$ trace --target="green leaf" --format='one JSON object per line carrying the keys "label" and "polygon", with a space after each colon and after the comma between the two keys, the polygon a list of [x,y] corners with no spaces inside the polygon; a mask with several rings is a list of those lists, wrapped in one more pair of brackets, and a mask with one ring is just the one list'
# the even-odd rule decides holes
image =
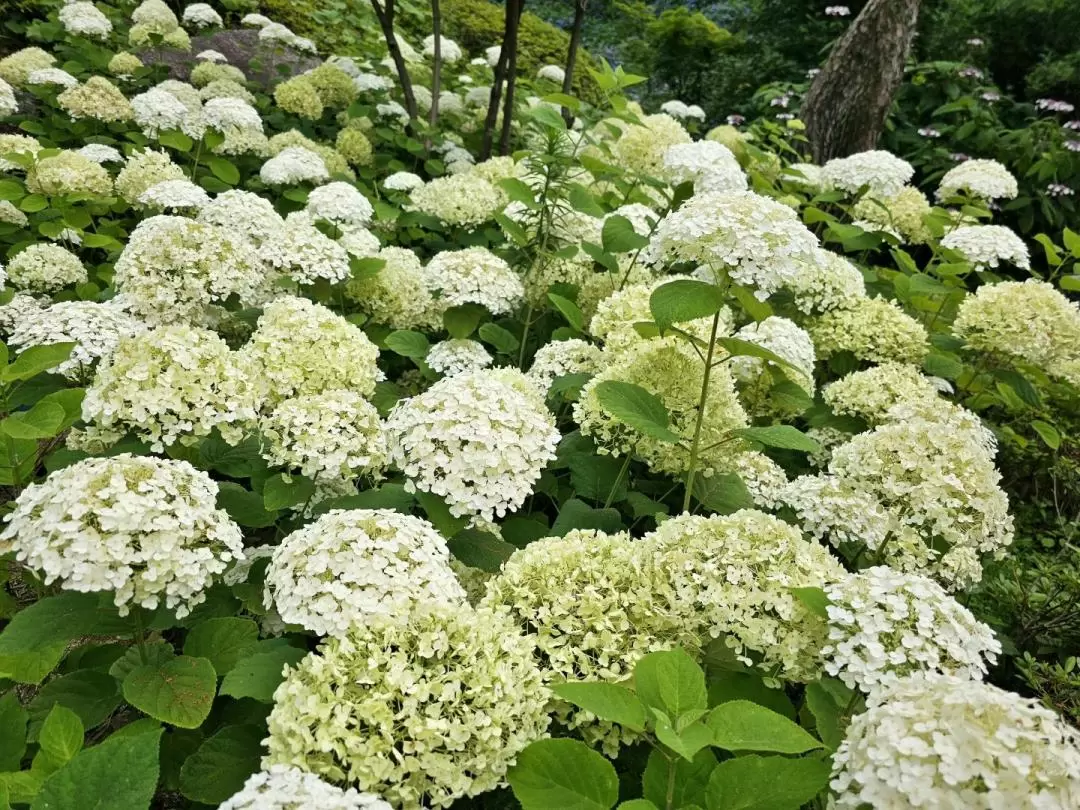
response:
{"label": "green leaf", "polygon": [[18,771],[26,749],[27,727],[29,716],[25,708],[20,703],[15,689],[9,689],[0,699],[0,772]]}
{"label": "green leaf", "polygon": [[469,337],[476,328],[486,312],[484,308],[477,304],[464,304],[447,309],[443,316],[443,324],[450,337],[457,339],[463,339]]}
{"label": "green leaf", "polygon": [[180,771],[179,780],[180,791],[188,799],[204,804],[216,806],[238,792],[250,775],[259,770],[262,753],[261,741],[265,736],[265,728],[253,725],[233,725],[224,728],[202,743],[198,749],[186,759]]}
{"label": "green leaf", "polygon": [[796,718],[796,710],[783,688],[773,688],[765,684],[761,671],[731,671],[710,667],[708,688],[710,706],[715,706],[735,700],[747,700],[770,709],[790,719]]}
{"label": "green leaf", "polygon": [[666,715],[658,709],[653,709],[655,724],[655,732],[658,740],[685,760],[689,762],[703,749],[707,748],[712,742],[712,731],[701,722],[691,722],[687,724],[678,732]]}
{"label": "green leaf", "polygon": [[648,238],[636,233],[630,220],[623,215],[613,214],[605,218],[602,228],[602,245],[604,250],[610,253],[627,253],[644,248],[649,242]]}
{"label": "green leaf", "polygon": [[578,305],[569,299],[563,297],[552,293],[548,293],[548,298],[555,307],[564,317],[570,325],[570,326],[579,331],[583,330],[584,326],[584,316]]}
{"label": "green leaf", "polygon": [[820,449],[818,442],[791,425],[773,425],[772,426],[744,428],[731,431],[736,435],[767,446],[807,452],[814,452]]}
{"label": "green leaf", "polygon": [[795,366],[779,355],[753,342],[733,337],[719,337],[716,342],[726,350],[731,356],[746,356],[758,358],[775,364],[784,369],[799,370]]}
{"label": "green leaf", "polygon": [[778,756],[766,757],[750,755],[727,760],[719,764],[711,774],[707,794],[707,810],[797,810],[810,801],[828,785],[831,767],[829,760],[809,759],[792,759]]}
{"label": "green leaf", "polygon": [[277,518],[277,514],[266,509],[264,505],[264,497],[245,488],[235,482],[218,482],[218,489],[217,506],[225,510],[233,520],[242,526],[254,528],[261,528],[273,525]]}
{"label": "green leaf", "polygon": [[21,380],[26,380],[59,365],[68,359],[76,344],[72,342],[66,342],[31,347],[20,353],[12,363],[3,370],[1,377],[3,381],[8,383]]}
{"label": "green leaf", "polygon": [[1042,440],[1050,449],[1055,450],[1059,449],[1061,442],[1061,436],[1058,430],[1052,425],[1040,420],[1032,420],[1031,425],[1032,429],[1037,433]]}
{"label": "green leaf", "polygon": [[621,476],[623,462],[611,457],[579,452],[571,455],[567,460],[571,474],[571,482],[577,495],[592,501],[604,503],[611,494],[611,503],[619,502],[626,498],[627,484],[626,476]]}
{"label": "green leaf", "polygon": [[650,310],[655,321],[662,330],[674,324],[716,315],[724,305],[724,296],[716,285],[692,279],[681,279],[662,284],[653,291],[650,297]]}
{"label": "green leaf", "polygon": [[1040,233],[1033,238],[1043,246],[1046,259],[1048,264],[1053,267],[1057,267],[1063,263],[1063,258],[1058,251],[1056,246],[1050,238],[1045,234]]}
{"label": "green leaf", "polygon": [[492,573],[498,572],[503,564],[515,550],[515,547],[488,532],[467,528],[458,532],[446,542],[454,557],[464,564]]}
{"label": "green leaf", "polygon": [[558,131],[562,131],[566,129],[566,124],[560,113],[555,109],[546,105],[540,104],[528,110],[527,115],[535,121],[547,128]]}
{"label": "green leaf", "polygon": [[736,700],[721,704],[711,711],[705,721],[713,733],[713,744],[728,751],[766,751],[793,754],[801,753],[822,747],[822,743],[790,719],[769,709],[746,700]]}
{"label": "green leaf", "polygon": [[184,655],[208,659],[211,663],[217,675],[221,676],[229,672],[241,658],[245,657],[258,640],[259,630],[257,623],[250,619],[235,617],[222,617],[204,620],[193,627],[186,637],[183,649]]}
{"label": "green leaf", "polygon": [[269,511],[275,511],[302,504],[309,500],[314,493],[315,489],[314,481],[304,476],[298,475],[287,476],[283,474],[279,474],[270,478],[265,482],[263,492],[263,500],[264,508]]}
{"label": "green leaf", "polygon": [[754,508],[754,500],[741,477],[734,473],[718,473],[709,477],[697,476],[693,483],[693,495],[700,503],[712,512],[723,515],[733,513],[741,509]]}
{"label": "green leaf", "polygon": [[584,240],[581,244],[581,249],[597,263],[602,265],[607,271],[614,274],[619,272],[619,268],[618,261],[615,256],[607,252],[600,246]]}
{"label": "green leaf", "polygon": [[157,139],[159,143],[185,153],[190,151],[194,144],[193,140],[184,133],[177,131],[168,131],[160,134]]}
{"label": "green leaf", "polygon": [[640,386],[630,383],[611,380],[601,382],[593,389],[602,408],[616,420],[629,426],[640,432],[663,441],[676,442],[681,441],[681,437],[669,429],[669,416],[666,408],[659,398]]}
{"label": "green leaf", "polygon": [[211,156],[208,161],[209,168],[216,177],[225,183],[231,186],[236,186],[240,180],[240,172],[231,162],[223,158],[215,156]]}
{"label": "green leaf", "polygon": [[807,685],[805,691],[805,703],[814,718],[818,735],[829,748],[835,750],[843,739],[844,733],[841,722],[842,707],[838,705],[834,697],[818,680]]}
{"label": "green leaf", "polygon": [[126,677],[123,683],[123,694],[126,701],[149,716],[166,723],[182,728],[197,728],[208,716],[216,693],[217,677],[210,660],[185,655],[176,657],[161,665],[148,665],[137,668]]}
{"label": "green leaf", "polygon": [[1080,235],[1066,226],[1063,231],[1063,241],[1065,246],[1070,252],[1073,258],[1080,259]]}
{"label": "green leaf", "polygon": [[146,641],[141,649],[136,645],[129,647],[124,654],[115,660],[108,669],[108,673],[118,681],[122,682],[134,670],[146,665],[163,665],[174,658],[176,654],[172,644],[166,640]]}
{"label": "green leaf", "polygon": [[430,347],[429,341],[422,333],[410,330],[398,330],[388,335],[383,342],[385,346],[399,355],[412,359],[422,359],[426,357]]}
{"label": "green leaf", "polygon": [[1059,279],[1059,285],[1061,289],[1067,291],[1080,292],[1080,274],[1063,276]]}
{"label": "green leaf", "polygon": [[813,399],[800,385],[789,380],[784,380],[773,385],[769,391],[769,397],[778,407],[783,408],[786,412],[797,415],[803,413],[813,406]]}
{"label": "green leaf", "polygon": [[602,207],[598,204],[593,196],[584,186],[575,183],[571,185],[568,193],[567,200],[571,206],[576,210],[597,218],[603,217],[605,213]]}
{"label": "green leaf", "polygon": [[536,199],[534,190],[525,182],[517,178],[510,177],[498,180],[498,185],[505,191],[510,200],[521,203],[531,210],[537,210],[540,206]]}
{"label": "green leaf", "polygon": [[220,694],[238,698],[250,698],[266,703],[273,702],[273,693],[284,678],[284,669],[286,665],[293,666],[306,656],[305,651],[289,646],[283,646],[241,658],[226,675],[221,684]]}
{"label": "green leaf", "polygon": [[633,731],[644,731],[646,724],[646,714],[644,705],[632,691],[620,685],[600,682],[595,683],[571,682],[552,685],[551,690],[562,699],[596,715],[600,719],[613,722]]}
{"label": "green leaf", "polygon": [[80,718],[75,712],[58,704],[53,706],[46,718],[39,734],[38,741],[42,752],[48,756],[54,769],[68,762],[80,751],[83,745],[84,729]]}
{"label": "green leaf", "polygon": [[[668,760],[661,751],[654,749],[650,755],[642,777],[643,795],[660,807],[668,807],[667,796],[670,784],[674,785],[670,807],[681,808],[691,805],[704,806],[706,801],[706,791],[709,779],[717,764],[716,756],[708,749],[700,750],[690,762],[681,758]],[[674,769],[674,777],[669,784],[670,769]]]}
{"label": "green leaf", "polygon": [[199,445],[198,462],[201,467],[208,468],[234,478],[246,478],[265,470],[266,466],[260,455],[260,443],[258,437],[250,436],[235,445],[230,445],[215,433],[205,438]]}
{"label": "green leaf", "polygon": [[682,648],[668,651],[654,652],[643,657],[634,668],[634,685],[638,697],[646,706],[660,710],[678,727],[681,719],[693,713],[703,711],[707,706],[707,693],[703,670]]}
{"label": "green leaf", "polygon": [[51,438],[57,435],[65,419],[65,410],[59,405],[54,403],[42,401],[33,406],[30,410],[14,412],[0,422],[0,430],[12,438],[33,440]]}
{"label": "green leaf", "polygon": [[828,615],[827,607],[830,603],[828,598],[823,589],[816,587],[796,587],[790,589],[793,594],[810,612],[819,617],[828,620]]}
{"label": "green leaf", "polygon": [[454,516],[443,498],[432,493],[417,491],[415,495],[416,499],[425,513],[429,521],[444,537],[451,538],[465,527],[469,522],[469,518]]}
{"label": "green leaf", "polygon": [[617,810],[659,810],[658,806],[652,802],[646,799],[633,799],[619,804]]}
{"label": "green leaf", "polygon": [[573,529],[593,529],[608,533],[616,533],[624,530],[620,513],[614,508],[595,509],[576,498],[572,498],[563,503],[558,515],[550,531],[550,536],[563,536]]}
{"label": "green leaf", "polygon": [[148,810],[157,785],[159,770],[159,747],[162,730],[158,728],[134,735],[114,735],[98,745],[82,750],[69,762],[46,779],[42,788],[32,805],[32,810]]}
{"label": "green leaf", "polygon": [[79,670],[51,680],[42,687],[29,705],[30,724],[29,741],[36,741],[46,717],[55,705],[61,705],[74,711],[81,719],[84,729],[92,729],[106,720],[121,703],[115,679],[108,674],[91,670]]}
{"label": "green leaf", "polygon": [[1025,376],[1017,371],[1005,369],[999,369],[994,372],[995,377],[1013,389],[1023,402],[1032,407],[1038,407],[1042,406],[1042,400],[1037,390]]}
{"label": "green leaf", "polygon": [[524,810],[610,810],[618,800],[619,786],[617,773],[609,761],[581,741],[570,739],[546,739],[533,742],[518,755],[516,764],[508,771],[507,778],[515,796]]}
{"label": "green leaf", "polygon": [[490,322],[482,325],[477,332],[480,339],[492,346],[499,352],[505,354],[512,354],[521,346],[518,338],[504,328]]}

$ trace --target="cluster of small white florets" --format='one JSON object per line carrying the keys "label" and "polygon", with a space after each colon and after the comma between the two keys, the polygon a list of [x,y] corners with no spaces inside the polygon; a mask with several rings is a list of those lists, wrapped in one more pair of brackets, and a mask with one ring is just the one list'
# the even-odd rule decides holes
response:
{"label": "cluster of small white florets", "polygon": [[31,72],[27,78],[27,85],[55,85],[66,88],[76,87],[80,82],[69,73],[59,68],[45,68],[37,70]]}
{"label": "cluster of small white florets", "polygon": [[930,671],[981,680],[1002,649],[991,629],[977,619],[936,583],[920,575],[900,573],[884,565],[861,571],[825,588],[829,626],[828,642],[822,649],[826,672],[843,680],[849,687],[871,692],[893,685],[898,679],[913,672]]}
{"label": "cluster of small white florets", "polygon": [[417,210],[435,217],[449,224],[474,227],[492,218],[496,212],[506,204],[507,199],[504,193],[485,178],[467,172],[436,178],[411,191],[411,203]]}
{"label": "cluster of small white florets", "polygon": [[663,154],[664,177],[671,183],[694,182],[695,193],[739,191],[747,189],[747,179],[734,154],[725,146],[714,141],[701,140],[691,143],[674,145]]}
{"label": "cluster of small white florets", "polygon": [[0,77],[0,117],[4,117],[12,115],[18,112],[18,103],[11,85]]}
{"label": "cluster of small white florets", "polygon": [[387,451],[381,420],[375,408],[355,392],[346,390],[329,390],[282,401],[259,422],[260,432],[264,440],[262,455],[270,464],[297,470],[306,476],[348,480],[361,473],[376,472],[385,466]]}
{"label": "cluster of small white florets", "polygon": [[442,308],[448,308],[468,303],[480,304],[496,315],[510,313],[524,298],[524,287],[520,278],[507,262],[484,248],[475,247],[454,251],[443,251],[432,258],[425,269],[426,284],[435,294]]}
{"label": "cluster of small white florets", "polygon": [[541,393],[546,395],[552,383],[560,377],[571,374],[591,374],[600,370],[602,351],[596,346],[580,339],[574,338],[560,341],[551,341],[538,349],[526,376],[536,384]]}
{"label": "cluster of small white florets", "polygon": [[170,130],[179,130],[194,138],[202,136],[205,126],[200,113],[193,113],[177,96],[160,87],[156,87],[132,97],[131,102],[135,121],[146,136],[153,138],[161,133]]}
{"label": "cluster of small white florets", "polygon": [[480,342],[467,339],[448,339],[432,346],[424,360],[436,372],[449,376],[485,368],[493,363],[493,359]]}
{"label": "cluster of small white florets", "polygon": [[946,199],[964,192],[984,200],[1011,199],[1018,195],[1018,185],[1016,179],[1006,167],[995,160],[971,159],[962,162],[948,171],[942,178],[936,191],[938,199]]}
{"label": "cluster of small white florets", "polygon": [[152,610],[162,604],[182,617],[205,599],[204,592],[231,561],[243,558],[242,531],[216,506],[217,484],[186,462],[126,455],[87,459],[52,473],[42,484],[31,484],[20,495],[0,537],[0,549],[43,575],[46,585],[57,581],[64,590],[87,592],[111,591],[122,616],[135,605]]}
{"label": "cluster of small white florets", "polygon": [[68,286],[83,283],[88,278],[86,269],[77,256],[61,246],[39,243],[26,247],[12,258],[7,269],[7,281],[17,288],[42,293],[51,293]]}
{"label": "cluster of small white florets", "polygon": [[854,717],[833,759],[833,789],[837,809],[932,807],[943,808],[1041,808],[1059,810],[1080,806],[1080,740],[1077,733],[1041,704],[989,685],[962,677],[918,672],[870,696],[867,711]]}
{"label": "cluster of small white florets", "polygon": [[409,192],[425,184],[423,180],[420,176],[413,173],[405,171],[398,171],[383,180],[383,186],[387,189],[399,191]]}
{"label": "cluster of small white florets", "polygon": [[854,154],[847,157],[830,159],[822,168],[822,176],[829,185],[854,194],[864,187],[874,196],[894,196],[910,181],[914,174],[914,169],[911,164],[887,151],[874,150]]}
{"label": "cluster of small white florets", "polygon": [[242,98],[224,97],[208,99],[201,109],[207,126],[225,133],[233,129],[262,131],[263,126],[261,117],[256,109],[249,103]]}
{"label": "cluster of small white florets", "polygon": [[1007,227],[995,225],[973,225],[959,227],[945,235],[941,240],[940,245],[945,248],[956,250],[979,269],[988,267],[995,268],[1003,261],[1025,269],[1030,267],[1029,251],[1023,240],[1013,231]]}
{"label": "cluster of small white florets", "polygon": [[116,163],[123,164],[127,161],[120,151],[113,147],[102,144],[92,143],[81,147],[78,151],[80,154],[100,164],[109,163]]}
{"label": "cluster of small white florets", "polygon": [[523,504],[547,463],[554,458],[554,449],[560,437],[554,418],[546,409],[542,399],[524,375],[512,369],[474,371],[442,379],[422,394],[397,404],[386,421],[393,461],[406,476],[408,488],[432,493],[444,497],[453,515],[478,515],[490,519],[493,513],[502,516]]}
{"label": "cluster of small white florets", "polygon": [[[448,64],[452,64],[460,61],[463,56],[460,46],[454,41],[444,36],[440,36],[439,40],[440,58],[443,63]],[[434,35],[429,35],[423,41],[423,55],[433,57],[435,49],[435,39]]]}
{"label": "cluster of small white florets", "polygon": [[346,285],[345,294],[376,321],[396,329],[437,329],[441,324],[441,309],[427,285],[425,271],[415,253],[407,248],[392,246],[380,249],[375,257],[385,263],[376,275],[352,280]]}
{"label": "cluster of small white florets", "polygon": [[300,625],[319,635],[341,636],[354,624],[367,623],[378,617],[391,617],[408,612],[417,603],[461,604],[466,596],[449,565],[450,554],[444,539],[429,523],[419,518],[388,510],[333,510],[287,536],[275,550],[266,573],[264,600],[267,607],[273,605],[286,623]]}
{"label": "cluster of small white florets", "polygon": [[641,117],[641,123],[627,126],[622,122],[623,129],[617,140],[611,146],[611,152],[618,165],[633,173],[655,177],[662,177],[664,169],[663,159],[668,150],[677,144],[690,144],[691,136],[677,120],[669,115],[660,113]]}
{"label": "cluster of small white florets", "polygon": [[320,810],[392,810],[391,806],[375,795],[357,792],[353,787],[346,790],[327,783],[313,774],[285,765],[274,765],[249,777],[239,791],[220,805],[219,810]]}
{"label": "cluster of small white florets", "polygon": [[101,362],[83,401],[82,415],[92,428],[105,434],[130,432],[159,452],[183,437],[207,435],[216,427],[225,440],[235,444],[254,420],[256,400],[255,382],[239,363],[239,358],[217,334],[181,324],[171,324],[119,340],[112,353]]}
{"label": "cluster of small white florets", "polygon": [[116,178],[116,191],[128,204],[135,204],[142,193],[152,186],[162,181],[186,178],[183,169],[174,163],[166,152],[149,149],[144,149],[131,154]]}
{"label": "cluster of small white florets", "polygon": [[112,32],[112,25],[108,18],[90,2],[71,2],[61,7],[58,13],[58,19],[68,33],[77,35],[103,39]]}
{"label": "cluster of small white florets", "polygon": [[276,155],[265,162],[260,169],[260,179],[268,185],[291,185],[303,182],[316,184],[329,180],[329,173],[323,158],[314,152],[302,146],[290,146],[283,149]]}
{"label": "cluster of small white florets", "polygon": [[749,191],[696,194],[679,209],[665,216],[658,225],[649,246],[647,258],[651,263],[672,262],[691,262],[727,272],[732,280],[752,287],[756,296],[763,300],[779,289],[795,282],[807,265],[823,261],[816,237],[799,220],[797,213],[783,204]]}
{"label": "cluster of small white florets", "polygon": [[44,309],[30,311],[15,324],[8,343],[23,350],[30,347],[69,342],[76,344],[69,358],[51,370],[74,380],[84,380],[96,361],[110,355],[122,338],[133,336],[145,330],[145,325],[113,302],[60,301]]}
{"label": "cluster of small white florets", "polygon": [[202,223],[229,229],[231,233],[244,238],[254,246],[259,247],[276,236],[284,226],[284,221],[268,200],[251,192],[233,189],[219,194],[199,210],[197,220]]}
{"label": "cluster of small white florets", "polygon": [[320,279],[333,283],[344,281],[351,274],[348,251],[344,247],[320,231],[314,224],[310,216],[303,212],[294,212],[287,216],[281,228],[259,247],[259,256],[269,267],[300,284],[313,284]]}
{"label": "cluster of small white florets", "polygon": [[[815,388],[814,377],[815,354],[814,345],[808,333],[789,319],[777,316],[770,316],[761,321],[748,324],[735,333],[735,337],[757,345],[775,354],[790,365],[779,367],[794,382],[812,395]],[[747,356],[737,356],[731,359],[732,371],[738,380],[749,381],[757,379],[767,366],[777,366],[776,361]]]}
{"label": "cluster of small white florets", "polygon": [[165,180],[150,187],[139,196],[137,202],[144,207],[160,210],[192,209],[197,210],[209,203],[210,199],[207,193],[199,186],[186,179]]}
{"label": "cluster of small white florets", "polygon": [[679,100],[670,100],[663,103],[660,108],[662,112],[676,119],[681,120],[689,119],[699,121],[704,121],[706,117],[705,111],[699,105],[688,105]]}
{"label": "cluster of small white florets", "polygon": [[850,351],[857,359],[873,362],[921,363],[929,350],[929,337],[923,325],[907,314],[895,303],[882,298],[858,298],[851,306],[828,311],[807,323],[807,328],[812,338],[819,357],[828,358],[840,352]]}
{"label": "cluster of small white florets", "polygon": [[503,782],[507,768],[530,742],[544,736],[549,723],[547,708],[549,693],[533,660],[534,646],[503,613],[461,605],[422,605],[407,617],[355,624],[341,637],[331,639],[289,671],[274,695],[275,703],[269,718],[266,765],[286,764],[376,793],[400,810],[448,807],[457,799],[490,791]]}
{"label": "cluster of small white florets", "polygon": [[910,364],[887,362],[870,368],[852,373],[826,386],[823,392],[824,400],[836,414],[858,416],[872,424],[882,421],[891,408],[902,402],[936,402],[939,398],[939,392],[933,381],[921,373],[917,366]]}
{"label": "cluster of small white florets", "polygon": [[206,3],[193,3],[184,8],[181,19],[184,24],[200,28],[223,25],[222,17],[218,13],[213,7]]}
{"label": "cluster of small white florets", "polygon": [[361,226],[368,226],[375,211],[365,196],[351,184],[339,181],[330,183],[312,190],[308,196],[306,210],[314,218],[328,221],[341,228]]}

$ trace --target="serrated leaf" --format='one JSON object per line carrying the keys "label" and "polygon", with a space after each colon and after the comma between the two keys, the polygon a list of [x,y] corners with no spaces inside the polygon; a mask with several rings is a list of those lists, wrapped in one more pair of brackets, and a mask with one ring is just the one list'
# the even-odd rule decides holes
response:
{"label": "serrated leaf", "polygon": [[707,693],[703,670],[683,649],[649,653],[640,660],[635,667],[633,677],[635,690],[639,699],[647,706],[663,712],[677,726],[680,719],[692,712],[703,710],[707,707]]}
{"label": "serrated leaf", "polygon": [[194,626],[186,637],[183,650],[185,655],[204,658],[210,661],[218,676],[226,675],[241,658],[245,657],[258,640],[259,630],[257,623],[250,619],[235,617],[219,617],[205,620]]}
{"label": "serrated leaf", "polygon": [[265,736],[265,728],[253,725],[235,725],[225,727],[206,740],[184,762],[179,775],[180,792],[190,800],[209,805],[218,805],[239,791],[248,777],[259,769],[262,752],[261,742]]}
{"label": "serrated leaf", "polygon": [[595,683],[571,682],[552,685],[551,690],[562,699],[595,715],[601,719],[616,723],[634,731],[644,731],[646,724],[646,713],[644,705],[632,691],[620,685],[600,682]]}
{"label": "serrated leaf", "polygon": [[717,514],[730,514],[744,508],[753,508],[754,500],[741,477],[734,473],[718,473],[709,477],[697,476],[693,483],[693,495],[704,507]]}
{"label": "serrated leaf", "polygon": [[724,761],[713,770],[707,790],[707,810],[797,810],[816,796],[827,786],[832,765],[828,760],[808,759],[794,759],[777,756],[766,757],[750,755]]}
{"label": "serrated leaf", "polygon": [[314,482],[305,476],[297,475],[288,476],[282,475],[277,475],[270,478],[265,482],[263,490],[263,498],[264,508],[269,511],[276,511],[305,503],[314,494],[315,488]]}
{"label": "serrated leaf", "polygon": [[295,665],[306,655],[305,651],[292,647],[286,646],[244,657],[238,660],[222,681],[220,694],[238,698],[249,698],[266,703],[272,702],[274,692],[284,678],[284,667]]}
{"label": "serrated leaf", "polygon": [[29,411],[19,411],[12,413],[0,422],[0,430],[12,438],[37,440],[55,437],[60,430],[66,415],[64,409],[58,404],[43,401],[37,403]]}
{"label": "serrated leaf", "polygon": [[168,724],[183,728],[197,728],[208,716],[216,693],[217,677],[210,660],[185,655],[176,657],[163,664],[142,666],[132,671],[123,681],[123,694],[126,701],[149,716]]}
{"label": "serrated leaf", "polygon": [[663,330],[674,324],[716,315],[724,305],[724,297],[721,291],[716,285],[692,279],[680,279],[659,285],[650,295],[650,310],[658,326]]}
{"label": "serrated leaf", "polygon": [[593,529],[608,533],[616,533],[624,530],[620,513],[617,509],[609,508],[595,509],[578,499],[572,498],[563,503],[558,515],[550,531],[550,536],[563,536],[568,532],[574,529]]}
{"label": "serrated leaf", "polygon": [[28,707],[30,719],[29,740],[36,741],[43,724],[53,706],[61,705],[74,711],[80,718],[85,729],[89,730],[99,725],[110,716],[121,703],[115,679],[104,673],[91,670],[78,670],[48,681],[38,692]]}
{"label": "serrated leaf", "polygon": [[1061,442],[1061,435],[1057,429],[1052,425],[1040,420],[1032,420],[1031,425],[1032,429],[1037,433],[1042,440],[1050,449],[1055,450],[1059,449]]}
{"label": "serrated leaf", "polygon": [[569,739],[546,739],[533,742],[518,755],[516,763],[508,772],[507,778],[516,797],[523,810],[609,810],[618,802],[618,777],[614,768],[605,758],[581,741]]}
{"label": "serrated leaf", "polygon": [[[690,805],[704,806],[706,801],[706,791],[711,774],[717,764],[716,756],[708,749],[700,750],[690,762],[681,758],[670,761],[661,751],[654,749],[650,755],[642,779],[643,795],[660,807],[684,808]],[[671,804],[666,800],[671,789]],[[669,773],[674,769],[674,779]]]}
{"label": "serrated leaf", "polygon": [[806,706],[814,717],[818,735],[828,747],[835,750],[843,739],[843,731],[841,723],[842,708],[837,703],[831,694],[820,682],[814,682],[807,685],[805,692],[805,700]]}
{"label": "serrated leaf", "polygon": [[27,726],[29,718],[28,712],[20,703],[15,689],[9,689],[0,699],[0,772],[15,771],[20,770],[20,763],[26,751]]}
{"label": "serrated leaf", "polygon": [[724,703],[712,710],[704,720],[713,733],[713,744],[728,751],[765,751],[792,754],[796,754],[822,747],[822,743],[790,719],[767,708],[746,700],[737,700]]}
{"label": "serrated leaf", "polygon": [[137,645],[130,647],[110,665],[107,673],[121,683],[133,670],[146,665],[161,665],[175,657],[175,651],[171,643],[163,640],[145,642],[141,650]]}
{"label": "serrated leaf", "polygon": [[663,441],[674,442],[681,442],[681,437],[669,429],[669,416],[666,408],[659,398],[640,386],[630,383],[610,380],[601,382],[593,389],[602,408],[616,420],[640,432]]}
{"label": "serrated leaf", "polygon": [[612,253],[627,253],[641,249],[649,245],[649,239],[635,232],[632,222],[626,217],[618,214],[613,214],[606,217],[602,226],[602,245],[605,251]]}
{"label": "serrated leaf", "polygon": [[772,426],[743,428],[732,431],[734,435],[771,447],[808,452],[816,452],[820,450],[819,442],[790,425],[770,425]]}
{"label": "serrated leaf", "polygon": [[46,718],[39,734],[38,740],[41,751],[47,755],[53,768],[59,767],[73,758],[81,749],[83,745],[84,729],[80,718],[75,712],[58,704],[53,706]]}
{"label": "serrated leaf", "polygon": [[211,156],[208,161],[209,168],[218,179],[230,186],[234,186],[238,184],[240,180],[240,172],[231,162],[223,158],[216,156]]}
{"label": "serrated leaf", "polygon": [[11,382],[28,379],[59,365],[68,359],[76,344],[72,342],[65,342],[30,347],[19,354],[14,361],[4,369],[1,376],[4,382]]}
{"label": "serrated leaf", "polygon": [[537,210],[540,206],[536,199],[535,191],[526,183],[518,178],[511,177],[499,179],[498,183],[500,187],[507,195],[511,201],[522,203],[527,208],[531,210]]}
{"label": "serrated leaf", "polygon": [[705,725],[699,722],[692,722],[680,731],[676,729],[666,715],[658,710],[654,709],[655,723],[655,732],[658,740],[680,756],[683,760],[691,762],[698,753],[709,746],[712,742],[712,733]]}

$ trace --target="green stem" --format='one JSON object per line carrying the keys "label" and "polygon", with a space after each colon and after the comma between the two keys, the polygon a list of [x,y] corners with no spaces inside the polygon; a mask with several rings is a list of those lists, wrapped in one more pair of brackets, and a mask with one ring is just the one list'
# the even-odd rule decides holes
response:
{"label": "green stem", "polygon": [[693,485],[697,466],[701,435],[707,399],[708,390],[713,362],[713,358],[720,317],[720,311],[714,314],[705,364],[693,439],[692,443],[682,511],[689,512]]}
{"label": "green stem", "polygon": [[674,806],[674,798],[676,783],[676,762],[674,756],[668,759],[668,774],[667,787],[665,799],[665,810],[673,810]]}
{"label": "green stem", "polygon": [[623,463],[606,499],[603,508],[607,508],[611,506],[618,488],[627,474],[631,461],[631,454],[627,453]]}
{"label": "green stem", "polygon": [[530,303],[527,309],[524,321],[524,326],[520,344],[520,348],[518,360],[518,368],[524,371],[524,364],[527,342],[531,326],[533,307]]}
{"label": "green stem", "polygon": [[143,609],[137,606],[134,610],[134,615],[136,628],[135,639],[138,648],[141,663],[145,665],[149,662],[148,657],[145,640],[146,633],[145,629]]}

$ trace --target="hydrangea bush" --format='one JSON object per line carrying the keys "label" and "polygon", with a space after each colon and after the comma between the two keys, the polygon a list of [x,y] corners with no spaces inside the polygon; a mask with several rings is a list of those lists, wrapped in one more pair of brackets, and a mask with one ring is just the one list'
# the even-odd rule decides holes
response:
{"label": "hydrangea bush", "polygon": [[[937,171],[921,156],[875,149],[812,166],[797,120],[733,121],[708,130],[702,109],[675,99],[646,111],[625,92],[642,78],[592,62],[585,98],[560,94],[568,67],[531,67],[485,123],[501,46],[399,27],[394,42],[332,55],[245,0],[170,6],[151,1],[43,3],[42,19],[11,23],[26,43],[0,60],[0,478],[6,500],[0,545],[0,808],[472,808],[677,810],[681,807],[1074,808],[1080,803],[1080,755],[1070,694],[1080,577],[1045,557],[1074,555],[1080,472],[1080,235],[1069,229],[1032,240],[1012,226],[1032,169],[983,156]],[[250,61],[214,38],[239,27]],[[1028,698],[1022,676],[1049,705]]]}

